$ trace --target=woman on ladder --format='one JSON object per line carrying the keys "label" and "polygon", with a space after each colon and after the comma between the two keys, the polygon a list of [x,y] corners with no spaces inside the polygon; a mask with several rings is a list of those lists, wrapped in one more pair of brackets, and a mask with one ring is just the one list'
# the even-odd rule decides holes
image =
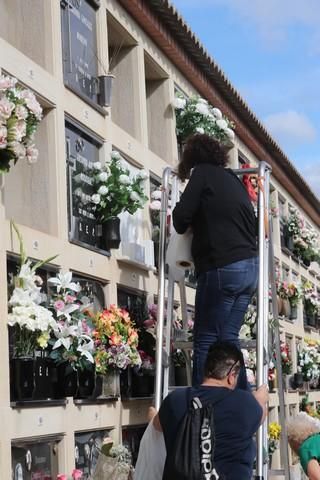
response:
{"label": "woman on ladder", "polygon": [[[178,176],[183,181],[190,179],[173,212],[173,223],[177,233],[184,234],[190,227],[193,232],[192,252],[197,278],[195,310],[193,368],[193,385],[196,386],[202,383],[205,360],[210,346],[217,341],[227,341],[235,344],[239,347],[239,332],[250,300],[256,289],[258,276],[257,224],[255,215],[248,193],[242,182],[231,170],[227,168],[227,150],[214,138],[205,134],[195,134],[187,140],[178,169]],[[239,388],[248,389],[245,368],[243,364],[238,383]]]}

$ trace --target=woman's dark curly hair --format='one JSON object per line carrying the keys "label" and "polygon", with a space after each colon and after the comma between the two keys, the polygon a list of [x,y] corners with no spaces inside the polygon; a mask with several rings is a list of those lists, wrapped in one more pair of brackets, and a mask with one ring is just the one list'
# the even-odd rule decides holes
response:
{"label": "woman's dark curly hair", "polygon": [[178,166],[178,177],[183,181],[189,178],[191,169],[197,165],[203,163],[210,163],[217,166],[221,166],[225,167],[228,161],[227,152],[227,148],[223,146],[214,138],[206,134],[195,134],[188,138],[183,151],[182,158]]}

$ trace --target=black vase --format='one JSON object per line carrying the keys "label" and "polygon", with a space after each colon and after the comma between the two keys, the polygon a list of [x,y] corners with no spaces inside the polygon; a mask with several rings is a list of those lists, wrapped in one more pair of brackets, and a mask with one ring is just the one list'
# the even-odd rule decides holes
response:
{"label": "black vase", "polygon": [[57,385],[58,387],[57,392],[59,398],[69,397],[73,397],[76,395],[78,388],[78,377],[77,372],[73,369],[69,363],[65,362],[57,366],[57,377],[58,381]]}
{"label": "black vase", "polygon": [[92,394],[92,398],[94,399],[98,398],[102,396],[103,388],[103,375],[101,374],[97,374],[95,375],[95,379],[94,388]]}
{"label": "black vase", "polygon": [[285,246],[288,250],[293,251],[294,247],[293,237],[290,233],[286,227],[284,231],[284,236]]}
{"label": "black vase", "polygon": [[19,358],[13,358],[11,362],[12,373],[13,381],[13,400],[19,401],[28,400],[32,400],[35,386],[34,377],[34,357],[21,357]]}
{"label": "black vase", "polygon": [[150,387],[149,378],[148,376],[140,375],[133,375],[132,378],[132,397],[146,397],[150,395]]}
{"label": "black vase", "polygon": [[132,376],[133,376],[131,367],[126,369],[127,370],[121,371],[120,376],[120,389],[121,397],[126,398],[128,398],[132,396]]}
{"label": "black vase", "polygon": [[290,313],[290,317],[288,317],[292,320],[298,319],[297,318],[298,314],[297,313],[297,305],[292,306],[291,304]]}
{"label": "black vase", "polygon": [[95,385],[95,374],[94,369],[88,369],[80,370],[79,368],[78,373],[78,387],[77,398],[82,399],[86,399],[92,397]]}
{"label": "black vase", "polygon": [[301,373],[295,373],[294,376],[294,382],[295,388],[302,388],[304,383],[303,374]]}
{"label": "black vase", "polygon": [[120,218],[116,217],[112,217],[102,224],[102,245],[107,249],[118,249],[121,241],[120,232]]}
{"label": "black vase", "polygon": [[51,398],[53,394],[52,386],[53,384],[51,376],[51,370],[52,360],[48,358],[44,357],[36,357],[34,364],[34,379],[35,387],[33,397],[36,400],[42,400]]}
{"label": "black vase", "polygon": [[316,318],[315,314],[307,314],[306,317],[306,321],[308,326],[315,327],[316,327]]}

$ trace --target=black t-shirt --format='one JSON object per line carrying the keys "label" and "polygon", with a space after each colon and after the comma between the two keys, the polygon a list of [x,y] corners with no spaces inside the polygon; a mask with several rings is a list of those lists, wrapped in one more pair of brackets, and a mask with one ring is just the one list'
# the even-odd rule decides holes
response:
{"label": "black t-shirt", "polygon": [[[255,444],[252,437],[259,427],[262,416],[262,408],[250,392],[239,389],[229,390],[223,387],[202,386],[191,389],[191,398],[198,396],[203,403],[213,402],[215,434],[215,448],[214,457],[216,471],[227,480],[250,480],[252,476],[252,469],[255,456]],[[164,399],[159,411],[160,422],[163,430],[167,453],[167,464],[171,455],[174,451],[175,438],[181,421],[187,412],[188,408],[188,389],[176,389]],[[166,476],[166,468],[165,466],[163,480],[174,480]]]}
{"label": "black t-shirt", "polygon": [[180,200],[173,211],[173,223],[177,232],[182,234],[191,226],[194,234],[192,246],[192,253],[196,270],[198,274],[258,255],[256,242],[257,224],[253,208],[247,192],[243,184],[235,174],[229,169],[207,163],[197,165],[194,169]]}

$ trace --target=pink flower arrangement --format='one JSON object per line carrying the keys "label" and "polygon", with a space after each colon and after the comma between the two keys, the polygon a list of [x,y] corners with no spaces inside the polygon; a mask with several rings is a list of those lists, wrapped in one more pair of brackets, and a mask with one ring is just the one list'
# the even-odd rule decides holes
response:
{"label": "pink flower arrangement", "polygon": [[[82,471],[78,469],[74,469],[71,474],[71,476],[72,480],[81,480],[83,476],[83,472]],[[68,480],[68,476],[65,474],[58,474],[56,480]]]}
{"label": "pink flower arrangement", "polygon": [[0,172],[8,172],[11,166],[10,161],[15,163],[19,160],[23,159],[27,160],[30,164],[36,162],[38,157],[38,151],[35,147],[34,142],[34,137],[38,124],[42,117],[42,109],[33,92],[27,89],[16,86],[17,80],[7,76],[0,76],[0,149],[2,152],[0,160]]}

